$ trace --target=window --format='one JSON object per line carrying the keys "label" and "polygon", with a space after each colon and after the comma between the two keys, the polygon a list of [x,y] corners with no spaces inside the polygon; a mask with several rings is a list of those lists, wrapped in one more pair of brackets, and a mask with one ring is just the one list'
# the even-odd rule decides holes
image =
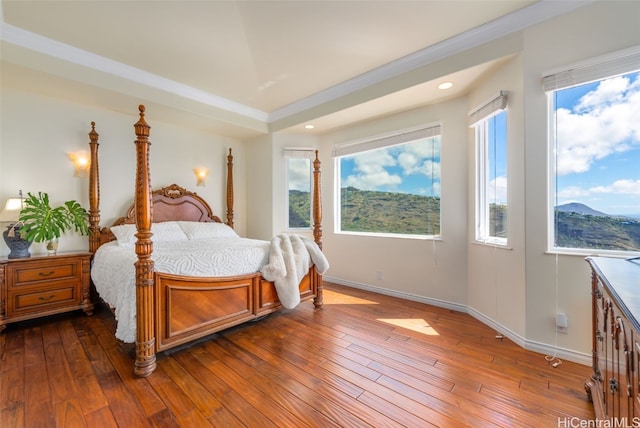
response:
{"label": "window", "polygon": [[638,116],[640,103],[640,48],[620,52],[592,64],[545,77],[543,83],[548,91],[551,119],[552,187],[550,193],[551,218],[550,243],[553,250],[569,249],[579,252],[607,251],[614,252],[640,251],[640,123]]}
{"label": "window", "polygon": [[476,157],[476,241],[503,245],[507,245],[507,170],[506,111],[507,97],[506,92],[501,92],[499,96],[470,114],[470,122],[475,129]]}
{"label": "window", "polygon": [[440,234],[440,125],[434,125],[340,145],[334,148],[333,153],[336,163],[338,200],[336,218],[336,232],[375,234],[389,234],[403,236],[435,236]]}
{"label": "window", "polygon": [[286,165],[287,201],[287,229],[310,229],[312,222],[311,190],[312,176],[312,161],[314,154],[313,149],[285,149]]}

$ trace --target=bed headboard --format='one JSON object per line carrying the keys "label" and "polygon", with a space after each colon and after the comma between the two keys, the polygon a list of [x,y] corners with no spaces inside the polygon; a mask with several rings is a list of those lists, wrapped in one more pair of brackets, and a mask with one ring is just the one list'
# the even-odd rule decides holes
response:
{"label": "bed headboard", "polygon": [[[196,194],[176,184],[172,184],[152,192],[152,221],[156,223],[160,222],[173,221],[222,222],[220,218],[214,215],[211,208],[206,201]],[[135,204],[130,207],[125,216],[117,219],[112,225],[129,224],[135,224]]]}
{"label": "bed headboard", "polygon": [[[158,189],[152,192],[152,221],[156,223],[168,221],[184,221],[207,222],[215,222],[222,223],[222,221],[218,216],[214,215],[209,204],[194,192],[189,191],[182,187],[176,184]],[[115,220],[111,226],[115,226],[125,224],[135,224],[135,205],[133,203],[127,211],[126,215]],[[100,229],[99,240],[99,246],[105,243],[115,240],[115,237],[108,226]]]}

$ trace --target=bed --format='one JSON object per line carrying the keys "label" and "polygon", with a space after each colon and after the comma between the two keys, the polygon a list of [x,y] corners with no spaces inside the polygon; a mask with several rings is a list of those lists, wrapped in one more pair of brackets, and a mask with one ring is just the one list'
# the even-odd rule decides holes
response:
{"label": "bed", "polygon": [[[295,240],[289,235],[279,235],[272,240],[246,243],[255,252],[262,252],[261,269],[254,266],[250,271],[229,269],[213,274],[199,272],[195,275],[179,273],[165,267],[173,262],[171,254],[178,246],[187,245],[177,229],[182,229],[190,246],[202,238],[202,234],[212,234],[220,248],[230,248],[234,238],[233,223],[233,156],[230,148],[227,158],[226,222],[215,215],[207,202],[195,193],[175,184],[152,191],[149,168],[150,128],[145,119],[145,106],[139,105],[139,120],[135,123],[136,173],[134,202],[125,214],[108,227],[100,226],[100,191],[98,141],[95,122],[91,122],[90,143],[91,164],[89,175],[89,220],[90,226],[89,245],[92,255],[92,280],[99,270],[131,270],[129,297],[122,297],[121,291],[106,291],[93,280],[97,294],[116,294],[120,307],[135,300],[133,314],[117,316],[119,322],[134,323],[135,345],[134,373],[141,377],[149,376],[156,367],[156,353],[188,343],[216,332],[266,315],[282,308],[283,304],[278,294],[280,282],[272,277],[275,242],[306,246],[315,249],[316,254],[309,249],[309,260],[303,263],[297,258],[290,258],[299,270],[294,300],[301,301],[313,300],[314,307],[321,308],[323,301],[322,273],[329,266],[322,259],[322,244],[320,182],[320,164],[317,151],[313,166],[313,239],[305,238]],[[123,267],[117,269],[101,266],[103,253],[117,253],[124,248],[128,253],[119,255]],[[201,245],[200,252],[208,251],[208,245]],[[268,256],[264,255],[265,246],[268,247]],[[113,306],[114,296],[107,303]],[[198,263],[206,258],[197,256]],[[228,254],[221,258],[227,261]]]}

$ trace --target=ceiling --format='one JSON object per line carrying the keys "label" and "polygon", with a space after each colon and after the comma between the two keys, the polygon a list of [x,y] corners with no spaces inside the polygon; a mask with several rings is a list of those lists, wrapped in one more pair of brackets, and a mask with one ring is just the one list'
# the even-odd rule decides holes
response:
{"label": "ceiling", "polygon": [[[136,104],[145,103],[150,117],[202,128],[230,137],[247,138],[273,131],[324,132],[352,123],[432,103],[463,94],[510,53],[508,48],[480,55],[476,64],[456,59],[457,54],[492,43],[536,23],[584,5],[587,1],[464,0],[452,1],[411,0],[261,1],[229,0],[118,1],[2,0],[2,84],[136,115]],[[456,84],[446,92],[435,88],[444,79]],[[315,130],[304,130],[302,125],[312,122]]]}

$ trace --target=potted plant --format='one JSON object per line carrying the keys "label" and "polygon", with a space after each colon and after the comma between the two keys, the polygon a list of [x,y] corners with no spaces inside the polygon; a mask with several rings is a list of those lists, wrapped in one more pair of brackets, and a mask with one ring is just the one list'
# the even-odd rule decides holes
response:
{"label": "potted plant", "polygon": [[51,208],[48,194],[39,191],[37,195],[29,193],[24,201],[24,207],[20,213],[19,220],[22,224],[21,231],[21,236],[29,242],[46,242],[48,253],[56,254],[58,240],[63,233],[72,229],[85,236],[90,233],[87,210],[74,200],[67,201],[62,205]]}

